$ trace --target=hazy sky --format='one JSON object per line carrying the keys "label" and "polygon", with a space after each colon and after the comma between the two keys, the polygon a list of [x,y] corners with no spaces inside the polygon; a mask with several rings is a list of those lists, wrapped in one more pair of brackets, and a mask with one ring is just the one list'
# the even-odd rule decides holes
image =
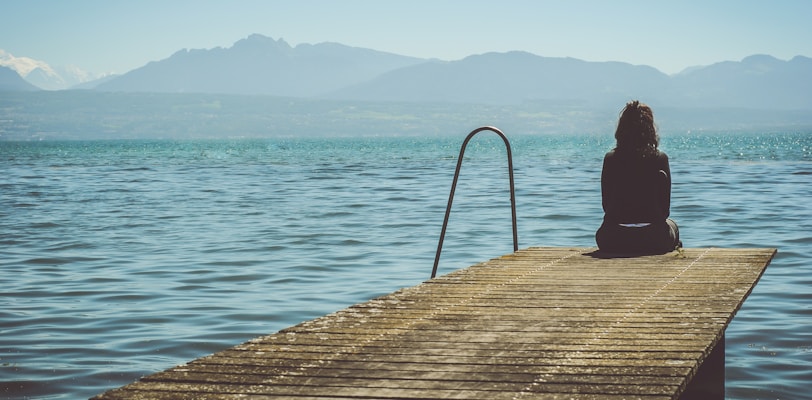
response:
{"label": "hazy sky", "polygon": [[786,61],[796,55],[812,56],[812,0],[633,0],[487,0],[221,0],[0,0],[0,48],[18,57],[29,57],[55,65],[74,65],[94,73],[123,73],[152,61],[164,59],[182,48],[230,47],[234,42],[255,33],[286,40],[289,44],[331,42],[418,57],[456,60],[472,54],[521,50],[544,56],[577,58],[590,61],[617,61],[649,65],[667,73],[676,73],[687,67],[743,58],[753,54],[769,54]]}

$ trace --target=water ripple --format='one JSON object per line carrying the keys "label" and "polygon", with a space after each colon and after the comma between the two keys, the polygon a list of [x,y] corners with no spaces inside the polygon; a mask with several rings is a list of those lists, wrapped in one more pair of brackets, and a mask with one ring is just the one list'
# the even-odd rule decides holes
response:
{"label": "water ripple", "polygon": [[[0,288],[0,392],[4,398],[84,399],[154,372],[427,279],[431,270],[461,138],[150,142],[0,143],[0,191]],[[779,247],[778,255],[727,330],[727,399],[805,398],[812,375],[812,277],[811,235],[812,159],[808,151],[812,134],[786,134],[773,141],[757,136],[691,135],[663,136],[663,146],[672,158],[674,178],[672,216],[678,221],[687,246]],[[610,142],[606,138],[553,136],[513,138],[520,246],[594,246],[594,233],[600,223],[600,161]],[[513,251],[503,147],[484,139],[467,151],[440,263],[440,274]]]}

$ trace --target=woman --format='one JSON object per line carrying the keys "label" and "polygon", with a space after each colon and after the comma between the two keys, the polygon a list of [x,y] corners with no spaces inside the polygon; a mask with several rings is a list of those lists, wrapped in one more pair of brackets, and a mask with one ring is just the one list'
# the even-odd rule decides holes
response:
{"label": "woman", "polygon": [[605,155],[601,179],[602,203],[605,215],[603,222],[596,234],[596,241],[601,251],[615,253],[662,254],[681,246],[677,224],[668,218],[670,213],[671,179],[668,156],[658,149],[659,140],[651,108],[637,100],[627,103],[620,116],[615,134],[616,147]]}

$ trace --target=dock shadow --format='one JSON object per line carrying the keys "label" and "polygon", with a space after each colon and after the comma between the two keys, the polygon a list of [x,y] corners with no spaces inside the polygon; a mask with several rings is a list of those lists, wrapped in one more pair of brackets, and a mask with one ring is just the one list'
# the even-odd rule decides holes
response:
{"label": "dock shadow", "polygon": [[613,259],[632,258],[648,256],[661,255],[671,253],[669,252],[635,252],[619,253],[609,252],[600,250],[596,250],[588,253],[584,253],[585,256],[587,256],[599,259]]}

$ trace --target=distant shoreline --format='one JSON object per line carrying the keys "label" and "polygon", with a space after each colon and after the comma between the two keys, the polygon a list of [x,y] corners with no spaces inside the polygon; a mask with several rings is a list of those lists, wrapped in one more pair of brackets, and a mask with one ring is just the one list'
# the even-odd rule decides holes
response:
{"label": "distant shoreline", "polygon": [[[207,94],[120,93],[85,91],[4,92],[0,99],[0,141],[111,139],[189,139],[350,136],[441,136],[467,132],[479,126],[494,125],[512,135],[559,134],[598,134],[612,131],[621,105],[598,106],[569,101],[538,100],[512,105],[446,103],[424,103],[309,99],[269,96]],[[662,133],[697,131],[773,132],[812,131],[812,112],[806,110],[658,107],[656,103],[651,103]]]}

